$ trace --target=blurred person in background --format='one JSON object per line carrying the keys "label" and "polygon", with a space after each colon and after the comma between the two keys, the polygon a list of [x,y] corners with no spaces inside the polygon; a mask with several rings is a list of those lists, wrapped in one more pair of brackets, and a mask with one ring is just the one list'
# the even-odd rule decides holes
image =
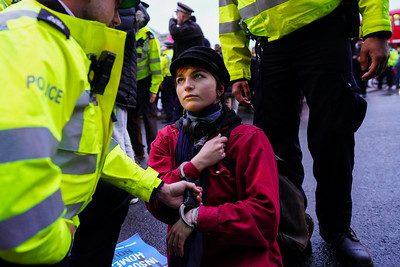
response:
{"label": "blurred person in background", "polygon": [[130,109],[128,113],[128,121],[127,126],[135,156],[135,161],[143,168],[147,168],[147,163],[145,147],[143,143],[142,132],[142,119],[144,125],[146,138],[145,139],[147,146],[147,153],[149,153],[151,143],[155,138],[158,132],[157,123],[157,106],[155,102],[159,88],[163,80],[163,76],[161,70],[161,59],[160,44],[153,31],[145,25],[136,34],[137,69],[137,100],[135,109]]}

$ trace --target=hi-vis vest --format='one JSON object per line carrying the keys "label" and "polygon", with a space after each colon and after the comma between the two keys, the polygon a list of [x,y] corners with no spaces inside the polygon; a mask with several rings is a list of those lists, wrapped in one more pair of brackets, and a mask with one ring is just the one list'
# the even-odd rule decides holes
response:
{"label": "hi-vis vest", "polygon": [[163,50],[161,57],[161,63],[162,73],[163,77],[170,76],[172,76],[170,72],[170,66],[172,62],[173,53],[173,49],[168,49],[164,51]]}
{"label": "hi-vis vest", "polygon": [[[339,6],[342,0],[278,0],[274,1],[256,0],[219,0],[219,26],[220,40],[222,48],[224,61],[230,74],[232,80],[242,79],[243,78],[250,80],[250,64],[251,54],[249,50],[249,36],[246,31],[254,36],[267,37],[269,41],[277,40],[316,20],[325,16],[330,13]],[[381,31],[391,31],[390,18],[388,13],[383,11],[388,10],[389,0],[359,0],[360,13],[363,15],[362,36]]]}
{"label": "hi-vis vest", "polygon": [[13,1],[9,0],[0,0],[0,11],[4,10],[6,8],[10,5],[11,5],[11,2]]}
{"label": "hi-vis vest", "polygon": [[394,66],[395,66],[399,58],[399,55],[398,51],[392,48],[390,51],[390,56],[388,60],[388,65],[393,67]]}
{"label": "hi-vis vest", "polygon": [[[0,49],[1,53],[0,74],[3,82],[0,88],[0,188],[0,258],[12,262],[26,264],[54,264],[65,257],[71,245],[71,235],[68,225],[72,223],[76,226],[80,223],[76,215],[90,201],[100,177],[145,200],[149,200],[151,193],[160,183],[156,172],[150,168],[145,171],[137,166],[120,148],[116,143],[110,143],[113,126],[111,119],[122,67],[125,32],[108,28],[101,23],[75,18],[48,10],[43,6],[32,0],[25,0],[17,4],[12,5],[0,14]],[[91,53],[98,55],[104,50],[117,54],[104,95],[91,94],[88,73],[91,62],[87,55]]]}
{"label": "hi-vis vest", "polygon": [[152,93],[157,94],[159,87],[163,80],[163,77],[161,72],[160,51],[160,45],[153,32],[149,28],[145,26],[139,30],[136,34],[137,48],[136,47],[137,55],[137,80],[141,80],[151,75],[151,86],[149,90]]}

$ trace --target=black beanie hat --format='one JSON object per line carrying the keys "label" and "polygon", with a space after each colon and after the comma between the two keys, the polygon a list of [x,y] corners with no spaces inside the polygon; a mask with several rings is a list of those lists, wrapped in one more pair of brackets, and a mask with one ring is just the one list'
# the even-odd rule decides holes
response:
{"label": "black beanie hat", "polygon": [[230,80],[230,76],[226,68],[222,58],[217,52],[210,48],[202,46],[196,46],[188,49],[181,53],[177,59],[173,61],[170,67],[171,74],[175,77],[177,69],[183,66],[190,64],[199,64],[207,69],[212,73],[218,75],[224,84],[225,90],[228,88]]}

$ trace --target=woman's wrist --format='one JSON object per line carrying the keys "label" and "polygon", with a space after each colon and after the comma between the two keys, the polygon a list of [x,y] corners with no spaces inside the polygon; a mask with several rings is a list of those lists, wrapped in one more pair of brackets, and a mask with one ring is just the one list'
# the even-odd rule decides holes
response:
{"label": "woman's wrist", "polygon": [[202,172],[207,166],[202,162],[204,161],[200,160],[196,155],[191,161],[191,162],[196,169],[200,172]]}
{"label": "woman's wrist", "polygon": [[197,226],[197,222],[198,212],[199,207],[196,208],[192,209],[187,212],[184,216],[185,216],[186,221],[186,223],[184,219],[184,221],[188,226],[192,227],[192,224],[195,228]]}
{"label": "woman's wrist", "polygon": [[[197,168],[193,163],[192,161],[186,161],[182,163],[181,164],[178,169],[179,169],[179,175],[182,180],[185,180],[190,182],[194,182],[198,181],[199,177],[199,176],[196,177],[194,173],[195,171],[192,170],[190,173],[191,174],[190,177],[186,176],[184,169],[185,165],[190,162],[191,162],[198,172],[199,174],[197,175],[200,175],[200,172]],[[193,178],[194,177],[196,178]]]}
{"label": "woman's wrist", "polygon": [[186,161],[182,163],[181,164],[179,167],[179,174],[181,179],[184,180],[189,180],[186,176],[184,172],[184,166],[189,162],[187,161]]}
{"label": "woman's wrist", "polygon": [[191,216],[194,209],[189,210],[188,212],[184,213],[185,206],[186,205],[182,204],[179,209],[179,213],[180,217],[185,224],[189,227],[191,228],[195,228],[196,225],[194,224],[192,220],[193,220],[192,216]]}

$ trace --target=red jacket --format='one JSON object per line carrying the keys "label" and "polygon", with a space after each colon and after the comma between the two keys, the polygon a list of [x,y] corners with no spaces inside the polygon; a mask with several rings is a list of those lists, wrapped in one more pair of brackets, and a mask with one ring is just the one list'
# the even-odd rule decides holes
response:
{"label": "red jacket", "polygon": [[[207,200],[206,206],[201,206],[198,211],[197,229],[203,234],[203,266],[247,266],[257,267],[282,266],[281,256],[276,239],[279,222],[279,202],[278,175],[274,152],[267,138],[262,130],[254,126],[243,124],[232,130],[226,148],[226,158],[236,163],[236,174],[233,176],[222,162],[206,169],[208,179]],[[148,162],[150,166],[160,173],[160,178],[167,183],[172,183],[180,180],[179,169],[175,164],[175,148],[180,131],[173,124],[160,130],[156,139],[152,144]],[[154,201],[148,205],[149,210],[155,217],[171,226],[179,219],[178,211],[169,208],[160,202]],[[190,161],[184,167],[184,173],[190,179],[195,179],[201,175]]]}

